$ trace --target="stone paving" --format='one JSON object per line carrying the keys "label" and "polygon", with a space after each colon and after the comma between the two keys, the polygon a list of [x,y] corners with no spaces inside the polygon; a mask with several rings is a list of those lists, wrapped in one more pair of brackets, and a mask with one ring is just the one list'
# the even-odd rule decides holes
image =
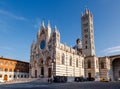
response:
{"label": "stone paving", "polygon": [[0,89],[120,89],[120,82],[78,82],[64,83],[54,83],[50,84],[46,82],[47,83],[41,83],[33,81],[33,82],[24,83],[10,84],[2,84],[0,85]]}

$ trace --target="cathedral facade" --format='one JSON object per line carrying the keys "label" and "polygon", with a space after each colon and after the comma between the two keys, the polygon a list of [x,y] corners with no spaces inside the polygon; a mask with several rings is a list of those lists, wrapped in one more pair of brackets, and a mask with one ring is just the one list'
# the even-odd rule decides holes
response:
{"label": "cathedral facade", "polygon": [[81,15],[82,36],[82,42],[79,38],[76,40],[76,44],[74,47],[70,47],[65,44],[62,44],[60,41],[60,33],[55,25],[54,30],[55,31],[51,32],[51,27],[49,21],[47,26],[44,26],[44,22],[43,21],[40,28],[38,31],[37,36],[37,40],[32,43],[31,48],[30,59],[30,63],[29,76],[32,78],[45,78],[59,76],[65,76],[69,79],[73,79],[73,81],[75,77],[84,77],[90,79],[98,80],[101,78],[103,78],[109,80],[109,79],[113,80],[117,80],[120,76],[120,56],[118,55],[114,56],[100,57],[101,58],[96,57],[95,53],[94,36],[93,16],[90,11],[91,10],[86,10],[84,14]]}

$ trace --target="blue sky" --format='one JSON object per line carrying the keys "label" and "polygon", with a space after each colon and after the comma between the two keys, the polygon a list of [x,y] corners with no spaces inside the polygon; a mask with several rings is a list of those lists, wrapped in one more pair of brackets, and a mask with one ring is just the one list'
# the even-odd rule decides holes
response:
{"label": "blue sky", "polygon": [[94,18],[95,41],[96,53],[97,56],[102,56],[109,55],[120,54],[120,39],[119,41],[120,35],[120,0],[0,0],[0,52],[0,56],[5,56],[3,57],[11,58],[24,61],[29,61],[30,57],[30,47],[33,40],[36,40],[36,34],[40,26],[41,21],[44,19],[45,21],[45,25],[47,25],[49,19],[50,21],[52,29],[56,25],[61,34],[61,42],[66,44],[70,46],[74,46],[75,44],[76,39],[81,36],[81,20],[80,16],[82,11],[83,13],[86,7],[90,9],[93,14]]}

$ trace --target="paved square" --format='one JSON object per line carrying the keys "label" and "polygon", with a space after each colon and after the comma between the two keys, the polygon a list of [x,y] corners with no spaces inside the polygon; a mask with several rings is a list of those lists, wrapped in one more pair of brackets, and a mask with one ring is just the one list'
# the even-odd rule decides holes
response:
{"label": "paved square", "polygon": [[28,83],[24,83],[10,84],[2,84],[0,85],[0,89],[120,89],[120,82],[78,82],[64,83],[51,83],[53,84],[45,83],[34,82],[30,82]]}

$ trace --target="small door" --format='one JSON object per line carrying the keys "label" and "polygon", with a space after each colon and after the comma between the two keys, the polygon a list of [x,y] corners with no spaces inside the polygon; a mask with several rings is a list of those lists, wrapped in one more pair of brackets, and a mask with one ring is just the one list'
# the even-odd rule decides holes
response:
{"label": "small door", "polygon": [[91,81],[91,73],[88,73],[88,80]]}
{"label": "small door", "polygon": [[41,75],[44,76],[44,67],[41,67]]}
{"label": "small door", "polygon": [[35,78],[37,78],[37,70],[35,70]]}
{"label": "small door", "polygon": [[51,68],[48,68],[48,77],[51,77],[51,72],[52,74]]}
{"label": "small door", "polygon": [[4,81],[7,81],[8,80],[8,76],[6,75],[4,75]]}

